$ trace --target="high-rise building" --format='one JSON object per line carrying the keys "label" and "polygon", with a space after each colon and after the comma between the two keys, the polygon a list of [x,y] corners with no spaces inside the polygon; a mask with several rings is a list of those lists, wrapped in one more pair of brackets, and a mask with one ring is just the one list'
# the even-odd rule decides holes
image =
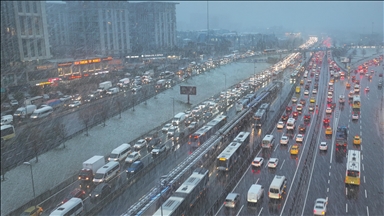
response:
{"label": "high-rise building", "polygon": [[16,80],[27,80],[26,70],[26,66],[37,61],[51,58],[49,46],[45,8],[45,1],[1,1],[1,79],[2,87],[11,84],[17,85]]}
{"label": "high-rise building", "polygon": [[179,3],[167,2],[138,2],[138,3],[129,3],[130,17],[130,22],[131,40],[132,50],[134,53],[151,52],[164,50],[172,48],[176,46],[176,4]]}
{"label": "high-rise building", "polygon": [[116,57],[122,57],[130,52],[129,21],[129,13],[128,9],[129,5],[127,1],[66,1],[68,7],[69,17],[69,22],[70,42],[72,49],[72,57],[83,57],[99,55],[106,55]]}
{"label": "high-rise building", "polygon": [[48,27],[47,27],[49,35],[50,50],[53,57],[57,58],[64,57],[70,57],[69,52],[70,48],[69,37],[70,31],[69,33],[68,18],[68,10],[66,2],[60,1],[46,1],[46,13],[48,18],[47,21]]}

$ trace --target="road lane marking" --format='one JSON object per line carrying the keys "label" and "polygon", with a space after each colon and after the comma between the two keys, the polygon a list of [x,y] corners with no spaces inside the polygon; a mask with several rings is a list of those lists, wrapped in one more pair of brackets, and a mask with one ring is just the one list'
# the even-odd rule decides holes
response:
{"label": "road lane marking", "polygon": [[331,172],[329,172],[329,177],[331,174]]}
{"label": "road lane marking", "polygon": [[260,216],[261,215],[263,208],[263,206],[260,210],[259,214],[257,215]]}
{"label": "road lane marking", "polygon": [[367,190],[365,190],[365,198],[367,198]]}
{"label": "road lane marking", "polygon": [[236,216],[240,216],[239,215],[244,206],[243,204],[239,211],[237,215],[236,213]]}
{"label": "road lane marking", "polygon": [[367,216],[369,216],[369,211],[368,206],[366,206],[367,214]]}
{"label": "road lane marking", "polygon": [[348,204],[346,202],[346,212],[348,212]]}
{"label": "road lane marking", "polygon": [[327,194],[329,191],[329,186],[327,189]]}
{"label": "road lane marking", "polygon": [[364,182],[365,183],[366,183],[365,176],[363,176]]}
{"label": "road lane marking", "polygon": [[274,150],[275,151],[280,144],[281,143],[277,144]]}
{"label": "road lane marking", "polygon": [[284,160],[280,168],[280,170],[281,170],[285,162],[285,160]]}

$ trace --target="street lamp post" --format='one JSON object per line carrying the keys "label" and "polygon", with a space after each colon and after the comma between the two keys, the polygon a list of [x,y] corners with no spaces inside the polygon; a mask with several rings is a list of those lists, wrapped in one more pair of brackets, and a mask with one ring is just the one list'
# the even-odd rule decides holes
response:
{"label": "street lamp post", "polygon": [[227,114],[227,105],[228,107],[227,100],[227,96],[226,81],[226,74],[224,74],[225,80],[225,90],[224,88],[225,92],[225,114]]}
{"label": "street lamp post", "polygon": [[170,97],[172,98],[173,107],[172,105],[173,109],[172,108],[173,112],[173,115],[171,116],[175,116],[174,111],[175,107],[174,106],[174,97]]}
{"label": "street lamp post", "polygon": [[256,67],[257,69],[256,64],[256,59],[254,62],[254,77],[253,81],[254,87],[254,92],[256,92]]}
{"label": "street lamp post", "polygon": [[22,164],[30,166],[31,176],[32,184],[33,194],[33,198],[35,198],[35,194],[34,181],[33,177],[32,164],[29,162],[25,162]]}

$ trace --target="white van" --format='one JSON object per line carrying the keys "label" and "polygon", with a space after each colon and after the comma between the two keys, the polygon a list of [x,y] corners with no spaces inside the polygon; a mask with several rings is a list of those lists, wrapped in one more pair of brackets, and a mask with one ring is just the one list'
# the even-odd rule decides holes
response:
{"label": "white van", "polygon": [[132,149],[130,144],[125,143],[121,145],[113,150],[112,151],[108,159],[110,161],[121,161],[123,160],[131,153]]}
{"label": "white van", "polygon": [[73,197],[62,205],[52,212],[51,212],[50,216],[57,216],[74,215],[79,215],[83,212],[84,208],[84,205],[82,199],[80,198]]}
{"label": "white van", "polygon": [[35,119],[41,118],[45,117],[49,115],[53,112],[53,108],[50,106],[45,106],[43,107],[35,110],[30,117],[30,118]]}
{"label": "white van", "polygon": [[93,180],[94,183],[97,184],[104,182],[108,182],[110,180],[118,174],[120,170],[120,166],[119,162],[113,161],[111,161],[103,166],[97,170]]}
{"label": "white van", "polygon": [[264,187],[258,184],[252,184],[248,191],[247,197],[247,201],[250,203],[256,203],[263,197],[264,193]]}
{"label": "white van", "polygon": [[293,118],[289,118],[287,122],[287,127],[286,125],[287,130],[293,130],[295,127],[295,119]]}
{"label": "white van", "polygon": [[5,115],[1,117],[1,126],[9,124],[12,124],[13,120],[13,116],[11,115]]}
{"label": "white van", "polygon": [[262,148],[269,148],[273,147],[275,143],[275,139],[274,136],[269,134],[270,135],[266,135],[263,139],[261,144],[262,146]]}
{"label": "white van", "polygon": [[186,114],[183,112],[179,112],[181,113],[176,114],[172,120],[172,124],[175,125],[179,125],[182,121],[183,123],[186,117]]}
{"label": "white van", "polygon": [[281,199],[283,194],[285,191],[287,180],[285,176],[281,176],[275,175],[275,176],[269,188],[269,192],[268,195],[270,199]]}
{"label": "white van", "polygon": [[118,87],[115,87],[108,89],[106,93],[107,94],[112,95],[113,94],[117,94],[119,92],[119,88]]}

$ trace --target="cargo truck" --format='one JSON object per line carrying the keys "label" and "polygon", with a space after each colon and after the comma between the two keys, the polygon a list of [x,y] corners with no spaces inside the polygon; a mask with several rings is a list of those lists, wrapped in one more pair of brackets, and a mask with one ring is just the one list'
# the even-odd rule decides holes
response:
{"label": "cargo truck", "polygon": [[80,171],[78,177],[78,179],[86,183],[91,183],[93,180],[95,174],[98,169],[105,165],[105,160],[104,156],[98,156],[96,155],[89,159],[84,162],[83,163],[83,167]]}
{"label": "cargo truck", "polygon": [[19,117],[24,118],[29,115],[31,115],[36,108],[37,108],[36,105],[26,105],[26,106],[18,108],[15,112],[14,114],[15,118],[16,116]]}
{"label": "cargo truck", "polygon": [[348,134],[348,130],[346,126],[339,126],[337,127],[336,136],[336,147],[347,147],[347,140]]}
{"label": "cargo truck", "polygon": [[112,87],[112,82],[110,81],[104,81],[106,82],[99,83],[99,89],[98,87],[97,91],[102,92],[104,92],[105,93],[108,89]]}

